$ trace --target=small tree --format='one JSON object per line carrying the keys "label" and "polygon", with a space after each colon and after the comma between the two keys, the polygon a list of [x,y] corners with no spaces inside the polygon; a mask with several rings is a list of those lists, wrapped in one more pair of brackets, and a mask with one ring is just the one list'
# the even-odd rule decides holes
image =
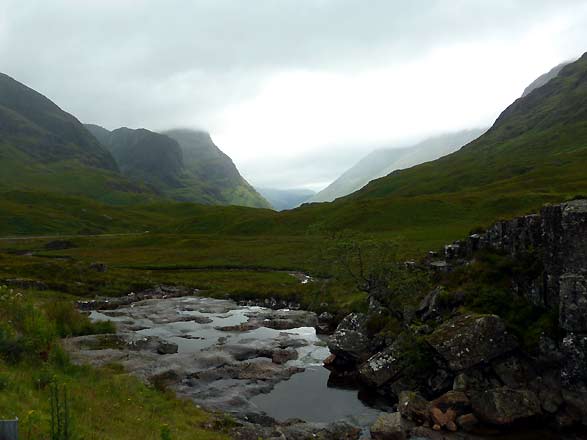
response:
{"label": "small tree", "polygon": [[397,269],[397,246],[393,241],[370,238],[361,238],[347,234],[343,234],[333,240],[328,250],[328,258],[331,264],[333,273],[340,279],[350,279],[357,289],[366,293],[368,297],[370,305],[389,304],[389,300],[392,295],[389,285]]}

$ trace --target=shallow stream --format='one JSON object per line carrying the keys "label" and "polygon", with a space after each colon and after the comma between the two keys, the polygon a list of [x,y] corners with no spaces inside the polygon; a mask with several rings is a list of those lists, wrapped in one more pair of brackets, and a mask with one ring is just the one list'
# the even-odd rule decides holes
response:
{"label": "shallow stream", "polygon": [[[144,301],[110,311],[93,311],[90,317],[95,320],[113,320],[125,342],[118,346],[92,346],[90,350],[82,338],[79,342],[77,355],[92,363],[120,362],[130,371],[145,379],[164,378],[167,385],[181,395],[189,397],[206,408],[233,413],[241,417],[256,414],[266,415],[278,421],[299,419],[309,422],[327,423],[343,420],[361,427],[368,427],[381,412],[377,409],[367,405],[359,399],[357,389],[336,387],[329,379],[331,372],[323,367],[323,360],[330,355],[325,339],[315,332],[316,316],[310,312],[294,310],[275,310],[251,306],[240,306],[231,301],[197,297],[185,297]],[[160,348],[167,343],[167,349]]]}

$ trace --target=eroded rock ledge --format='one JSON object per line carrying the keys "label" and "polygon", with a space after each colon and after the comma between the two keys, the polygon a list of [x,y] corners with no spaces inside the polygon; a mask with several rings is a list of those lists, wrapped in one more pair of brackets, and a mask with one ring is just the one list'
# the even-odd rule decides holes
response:
{"label": "eroded rock ledge", "polygon": [[[397,402],[398,412],[383,415],[370,430],[374,439],[401,439],[417,436],[428,438],[477,438],[488,430],[507,431],[523,423],[554,430],[587,427],[587,200],[576,200],[543,208],[540,213],[497,223],[486,231],[448,245],[441,251],[432,253],[420,263],[408,263],[438,273],[468,266],[480,252],[495,252],[533,265],[536,269],[511,277],[511,296],[523,298],[532,304],[558,315],[558,328],[554,337],[541,336],[538,347],[529,351],[509,332],[502,318],[496,315],[464,312],[459,308],[464,300],[456,295],[447,300],[441,287],[434,289],[423,300],[415,314],[404,315],[403,330],[398,337],[375,341],[366,329],[369,315],[353,314],[346,317],[333,334],[329,346],[335,356],[328,359],[329,368],[349,368],[368,386]],[[413,364],[421,361],[411,350],[419,343],[418,354],[425,353],[428,369],[416,377],[411,373]]]}

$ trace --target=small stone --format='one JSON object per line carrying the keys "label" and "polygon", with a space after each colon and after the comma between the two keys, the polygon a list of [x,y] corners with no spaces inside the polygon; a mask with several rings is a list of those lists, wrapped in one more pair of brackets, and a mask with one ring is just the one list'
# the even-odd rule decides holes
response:
{"label": "small stone", "polygon": [[323,362],[324,366],[328,366],[333,365],[336,359],[336,355],[334,354],[330,354]]}
{"label": "small stone", "polygon": [[431,417],[435,425],[439,425],[441,427],[448,427],[449,423],[453,423],[456,419],[456,413],[454,410],[450,409],[443,411],[440,409],[435,407],[430,410]]}

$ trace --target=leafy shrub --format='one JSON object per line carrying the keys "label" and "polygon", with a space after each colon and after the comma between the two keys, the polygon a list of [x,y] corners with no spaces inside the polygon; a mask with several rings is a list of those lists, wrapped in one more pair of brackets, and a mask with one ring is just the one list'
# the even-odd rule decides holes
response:
{"label": "leafy shrub", "polygon": [[92,334],[114,333],[115,329],[114,324],[110,321],[92,322],[89,317],[79,312],[71,302],[63,301],[49,303],[45,307],[45,311],[50,320],[54,322],[56,327],[57,333],[60,337],[80,336]]}
{"label": "leafy shrub", "polygon": [[55,328],[45,315],[21,294],[3,286],[0,289],[0,345],[0,356],[8,362],[17,362],[27,355],[32,356],[38,356],[49,352],[55,336]]}

